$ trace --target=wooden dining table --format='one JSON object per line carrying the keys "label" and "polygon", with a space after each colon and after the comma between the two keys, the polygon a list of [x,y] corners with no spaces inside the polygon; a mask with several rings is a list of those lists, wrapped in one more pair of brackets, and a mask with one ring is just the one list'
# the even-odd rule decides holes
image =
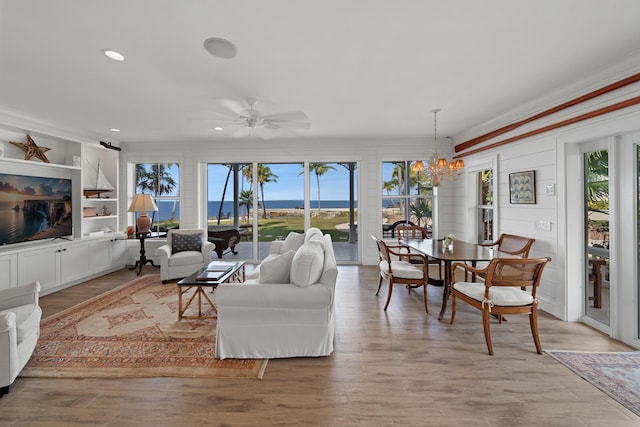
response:
{"label": "wooden dining table", "polygon": [[444,247],[442,240],[428,239],[403,239],[399,242],[411,250],[425,255],[430,258],[443,261],[444,265],[443,294],[442,306],[438,319],[442,320],[445,314],[448,298],[451,292],[452,280],[451,266],[454,261],[464,262],[470,262],[475,265],[476,262],[485,261],[490,261],[494,258],[515,258],[515,256],[507,253],[498,251],[490,247],[486,247],[475,243],[471,243],[459,240],[454,241],[451,249]]}

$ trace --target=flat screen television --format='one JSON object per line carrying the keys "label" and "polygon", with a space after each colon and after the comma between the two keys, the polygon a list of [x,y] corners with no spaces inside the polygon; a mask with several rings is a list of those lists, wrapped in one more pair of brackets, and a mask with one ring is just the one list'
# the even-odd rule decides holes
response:
{"label": "flat screen television", "polygon": [[43,239],[50,239],[72,235],[72,180],[68,179],[0,173],[0,245],[5,245]]}

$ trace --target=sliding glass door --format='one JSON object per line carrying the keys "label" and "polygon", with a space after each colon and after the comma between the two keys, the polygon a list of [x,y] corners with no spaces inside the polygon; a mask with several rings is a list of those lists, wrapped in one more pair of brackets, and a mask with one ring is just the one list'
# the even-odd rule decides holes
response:
{"label": "sliding glass door", "polygon": [[583,153],[584,165],[585,237],[585,294],[585,310],[586,316],[605,325],[610,325],[611,309],[609,263],[609,250],[611,243],[611,237],[609,231],[609,154],[607,150],[596,150]]}

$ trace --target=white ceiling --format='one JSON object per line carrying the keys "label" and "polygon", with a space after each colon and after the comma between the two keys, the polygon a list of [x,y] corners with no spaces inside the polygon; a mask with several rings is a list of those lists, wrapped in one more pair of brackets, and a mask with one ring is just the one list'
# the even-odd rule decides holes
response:
{"label": "white ceiling", "polygon": [[[254,97],[273,107],[264,112],[305,110],[311,122],[311,129],[278,135],[282,137],[313,138],[430,137],[433,133],[432,108],[439,108],[438,135],[457,135],[543,95],[558,92],[638,53],[640,36],[640,1],[634,0],[327,0],[181,0],[0,0],[0,110],[26,116],[99,139],[135,143],[162,141],[181,142],[227,140],[231,133],[213,131],[212,112],[217,99]],[[211,57],[202,46],[208,37],[223,37],[237,45],[238,53],[234,60]],[[126,56],[124,63],[108,60],[100,52],[105,48],[117,50]],[[113,127],[123,130],[118,135],[108,130]]]}

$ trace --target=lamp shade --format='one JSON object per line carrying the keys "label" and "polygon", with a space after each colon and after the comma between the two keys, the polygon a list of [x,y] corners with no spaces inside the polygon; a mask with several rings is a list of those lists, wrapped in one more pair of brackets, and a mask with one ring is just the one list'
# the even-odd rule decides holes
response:
{"label": "lamp shade", "polygon": [[138,212],[157,211],[159,210],[152,196],[147,194],[136,194],[134,197],[132,202],[128,210],[130,212]]}

